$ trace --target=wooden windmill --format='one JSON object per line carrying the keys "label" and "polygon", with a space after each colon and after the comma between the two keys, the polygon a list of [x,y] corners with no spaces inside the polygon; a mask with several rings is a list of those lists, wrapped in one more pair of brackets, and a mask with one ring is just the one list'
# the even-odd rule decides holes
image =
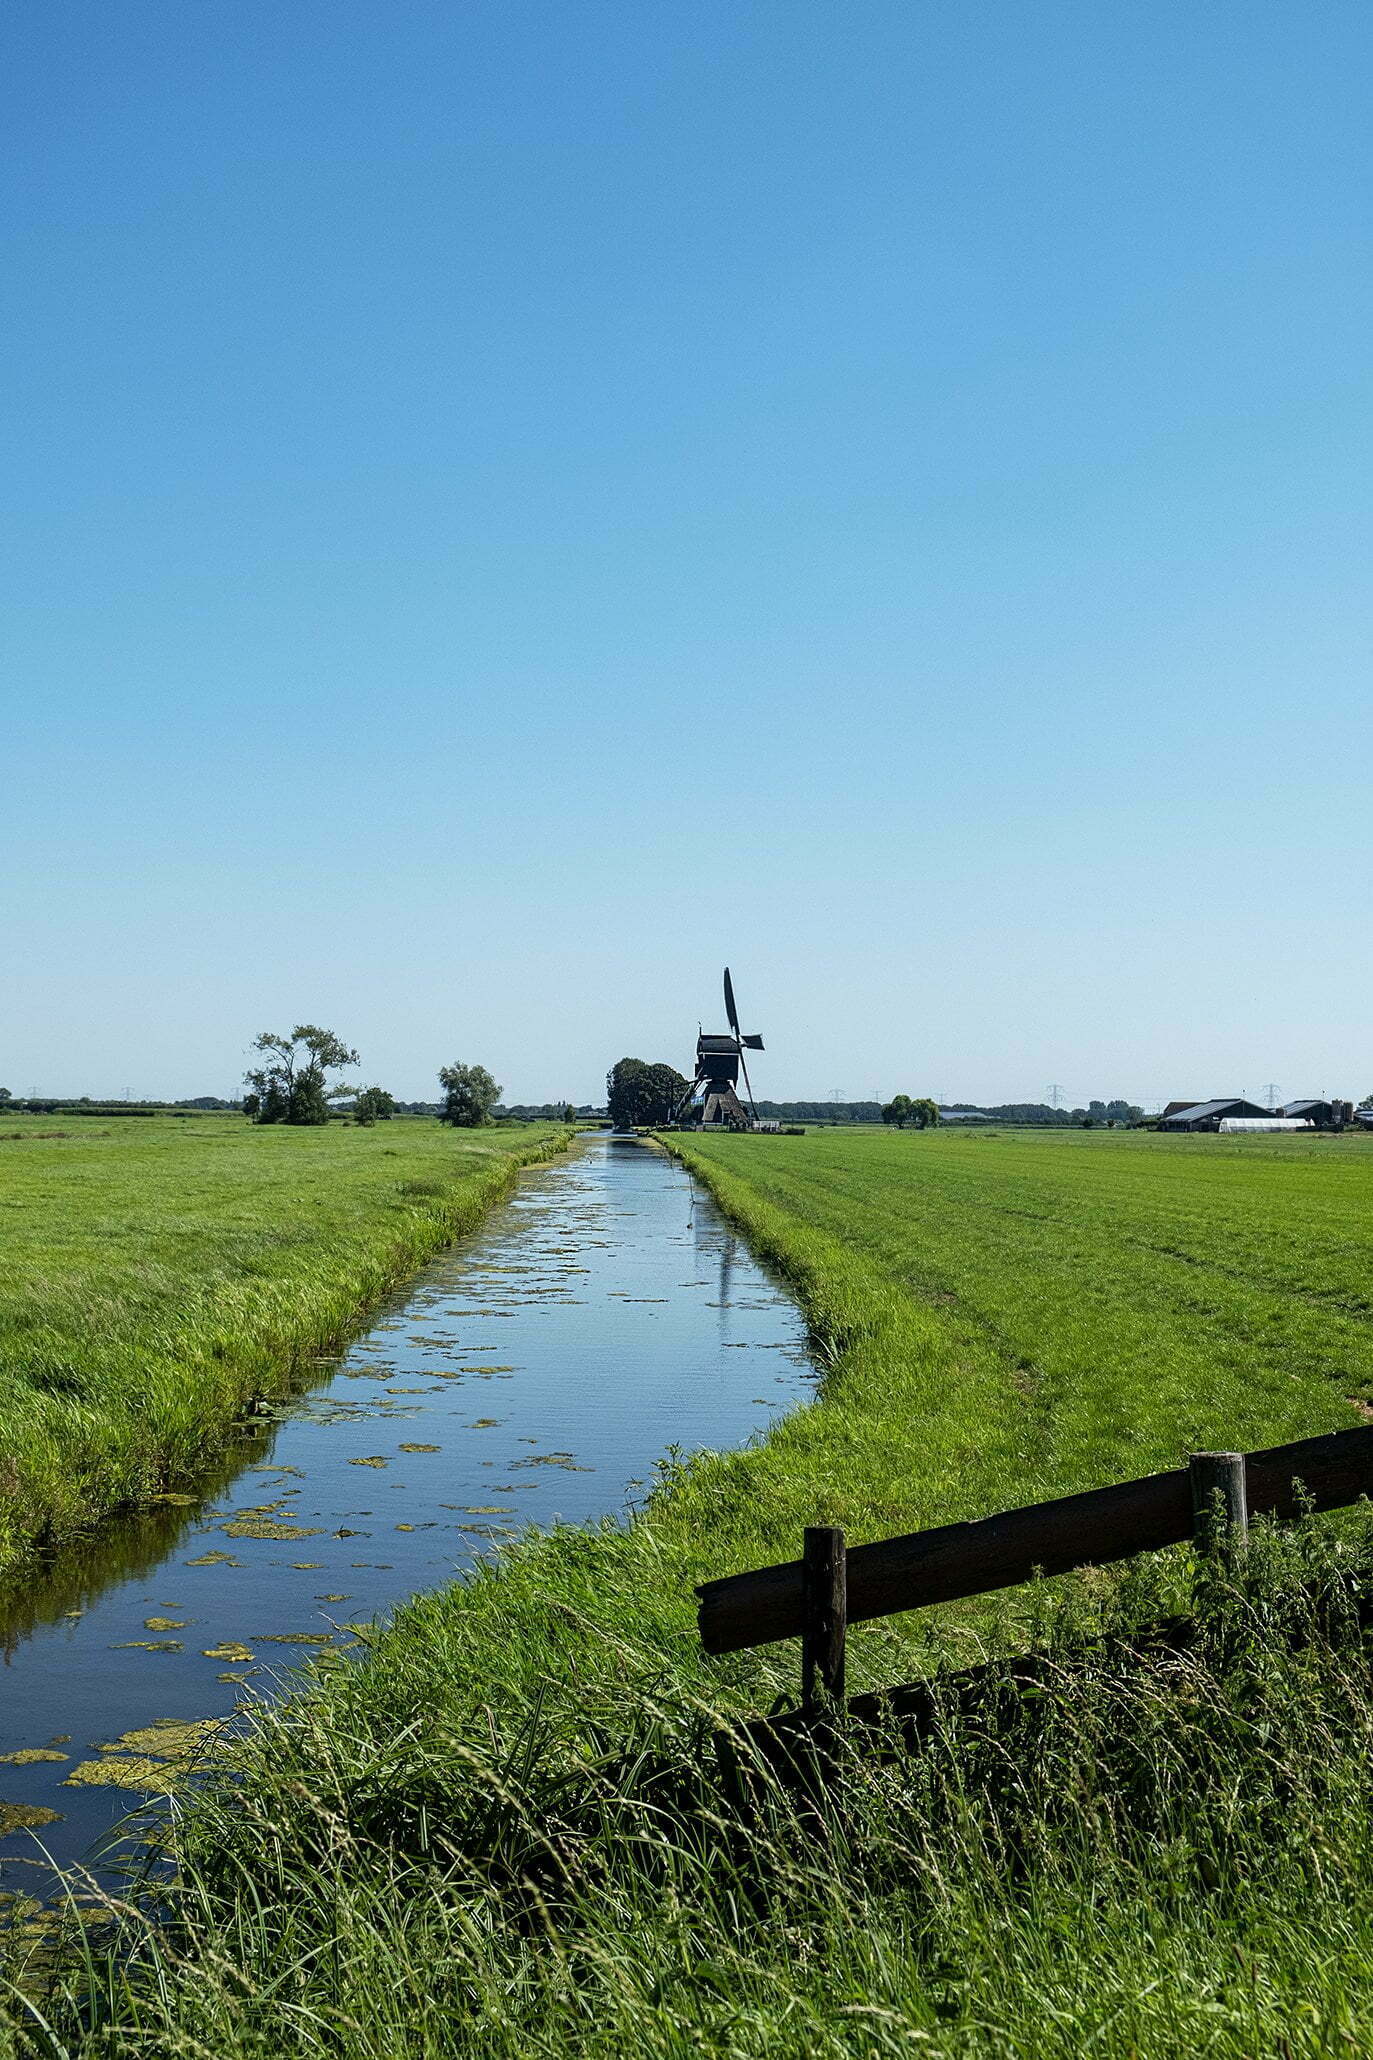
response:
{"label": "wooden windmill", "polygon": [[[704,1128],[751,1129],[758,1122],[744,1056],[745,1050],[764,1050],[762,1036],[741,1033],[729,967],[724,972],[724,996],[726,1016],[730,1026],[730,1035],[699,1033],[696,1051],[695,1077],[676,1114],[676,1121],[683,1121],[698,1092],[704,1097],[697,1121]],[[736,1091],[741,1071],[749,1104],[746,1112]]]}

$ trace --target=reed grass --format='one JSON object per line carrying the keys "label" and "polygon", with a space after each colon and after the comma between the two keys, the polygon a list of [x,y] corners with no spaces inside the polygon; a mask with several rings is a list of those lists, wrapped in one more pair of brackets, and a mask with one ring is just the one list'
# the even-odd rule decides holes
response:
{"label": "reed grass", "polygon": [[[1175,1556],[1140,1564],[1094,1597],[1043,1598],[1036,1636],[1043,1686],[1030,1695],[992,1680],[971,1696],[948,1684],[920,1751],[838,1748],[838,1776],[812,1805],[756,1761],[743,1802],[722,1782],[715,1740],[733,1716],[690,1664],[643,1673],[633,1637],[583,1637],[579,1721],[536,1700],[477,1722],[432,1695],[436,1677],[461,1678],[468,1654],[406,1627],[376,1660],[272,1716],[188,1812],[175,1889],[129,1895],[116,1946],[74,1927],[56,1979],[9,1992],[11,2049],[26,2060],[152,2054],[186,2060],[384,2060],[707,2054],[742,2060],[925,2053],[959,2059],[1310,2055],[1367,2050],[1373,1941],[1373,1694],[1364,1629],[1373,1603],[1373,1538],[1310,1527],[1258,1534],[1237,1576]],[[1181,1649],[1154,1647],[1133,1629],[1183,1599],[1194,1631]],[[567,1658],[556,1637],[539,1654],[551,1675]]]}
{"label": "reed grass", "polygon": [[0,1210],[6,1262],[0,1272],[0,1569],[126,1502],[142,1501],[197,1474],[253,1400],[288,1389],[313,1357],[336,1347],[396,1280],[477,1220],[509,1188],[516,1167],[555,1148],[567,1134],[548,1124],[476,1133],[449,1133],[434,1122],[400,1119],[377,1127],[257,1128],[227,1115],[185,1121],[64,1117],[59,1131],[49,1119],[18,1119],[0,1142]]}

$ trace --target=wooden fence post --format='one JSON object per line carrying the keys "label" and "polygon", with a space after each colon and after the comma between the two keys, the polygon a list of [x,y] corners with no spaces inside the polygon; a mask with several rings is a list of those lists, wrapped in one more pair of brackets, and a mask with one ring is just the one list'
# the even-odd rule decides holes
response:
{"label": "wooden fence post", "polygon": [[805,1528],[802,1567],[803,1603],[802,1660],[802,1706],[808,1711],[815,1712],[825,1701],[840,1701],[844,1698],[847,1609],[846,1553],[844,1532],[837,1527]]}
{"label": "wooden fence post", "polygon": [[1235,1452],[1201,1452],[1190,1455],[1188,1464],[1192,1498],[1195,1542],[1200,1552],[1211,1553],[1220,1542],[1227,1558],[1235,1558],[1242,1549],[1248,1526],[1248,1505],[1245,1456]]}

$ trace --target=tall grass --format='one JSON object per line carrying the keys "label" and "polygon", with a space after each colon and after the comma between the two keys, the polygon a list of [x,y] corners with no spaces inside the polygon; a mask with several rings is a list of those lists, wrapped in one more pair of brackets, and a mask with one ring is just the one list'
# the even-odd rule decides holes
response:
{"label": "tall grass", "polygon": [[[1100,1593],[1041,1606],[1033,1693],[993,1669],[974,1686],[946,1678],[920,1749],[837,1746],[837,1775],[818,1803],[800,1800],[733,1731],[748,1774],[742,1791],[722,1778],[718,1736],[733,1719],[690,1665],[625,1690],[619,1641],[587,1640],[579,1719],[537,1703],[467,1723],[433,1698],[434,1652],[412,1636],[388,1643],[385,1661],[271,1716],[187,1817],[179,1885],[144,1913],[132,1899],[115,1951],[88,1937],[54,1982],[9,2007],[14,2049],[25,2055],[216,2056],[216,2060],[440,2060],[440,2056],[840,2056],[1314,2055],[1368,2049],[1373,1938],[1373,1699],[1364,1629],[1373,1608],[1373,1537],[1258,1534],[1240,1574],[1148,1561]],[[1135,1628],[1185,1599],[1196,1613],[1189,1637],[1153,1641]]]}
{"label": "tall grass", "polygon": [[200,1469],[251,1400],[289,1387],[308,1360],[340,1342],[396,1279],[478,1219],[510,1186],[516,1167],[557,1148],[567,1134],[545,1125],[454,1135],[429,1122],[399,1120],[368,1128],[263,1129],[223,1116],[183,1122],[65,1118],[59,1135],[32,1119],[0,1140],[0,1218],[5,1224],[5,1266],[0,1272],[0,1568],[34,1545],[87,1524],[121,1502],[146,1499]]}

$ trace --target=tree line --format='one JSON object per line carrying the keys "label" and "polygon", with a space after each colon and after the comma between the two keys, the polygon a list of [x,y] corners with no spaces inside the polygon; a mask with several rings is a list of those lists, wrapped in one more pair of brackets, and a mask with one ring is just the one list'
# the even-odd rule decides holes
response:
{"label": "tree line", "polygon": [[[287,1034],[263,1030],[252,1042],[261,1062],[246,1072],[242,1108],[256,1124],[322,1125],[338,1114],[366,1127],[391,1118],[402,1107],[388,1090],[376,1084],[364,1086],[329,1078],[332,1074],[359,1063],[359,1054],[334,1032],[315,1024],[298,1024]],[[490,1121],[503,1090],[484,1066],[456,1061],[440,1068],[437,1077],[444,1096],[436,1110],[440,1121],[459,1127],[477,1127]]]}

